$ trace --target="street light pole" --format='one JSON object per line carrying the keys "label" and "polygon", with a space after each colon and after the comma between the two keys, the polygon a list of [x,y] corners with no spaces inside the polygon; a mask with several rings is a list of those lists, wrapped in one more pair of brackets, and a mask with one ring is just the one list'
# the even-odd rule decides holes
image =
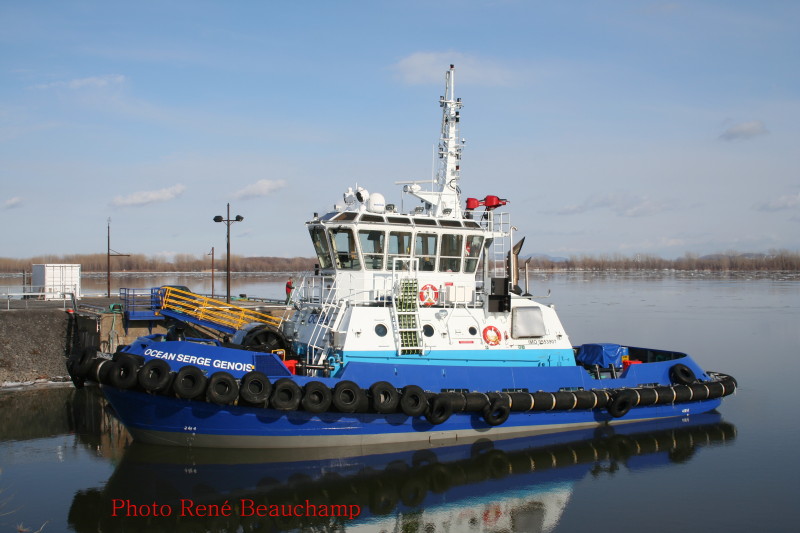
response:
{"label": "street light pole", "polygon": [[227,294],[226,299],[227,303],[230,303],[230,283],[231,279],[230,272],[230,227],[233,222],[240,222],[244,219],[241,215],[237,215],[234,219],[230,219],[230,205],[228,202],[227,207],[227,219],[219,215],[213,218],[214,222],[223,222],[227,225],[226,240],[226,249],[227,253],[226,262],[226,285],[227,289],[226,294]]}

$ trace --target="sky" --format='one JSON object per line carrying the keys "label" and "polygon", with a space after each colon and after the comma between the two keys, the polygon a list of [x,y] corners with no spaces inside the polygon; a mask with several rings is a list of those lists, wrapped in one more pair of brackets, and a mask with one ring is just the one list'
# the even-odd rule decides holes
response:
{"label": "sky", "polygon": [[455,63],[455,92],[463,101],[461,134],[466,140],[461,169],[463,197],[506,197],[517,237],[526,236],[523,255],[648,254],[669,258],[725,252],[800,251],[800,1],[758,1],[403,1],[42,1],[2,0],[0,14],[0,257],[26,258],[44,254],[106,253],[108,227],[115,252],[169,257],[225,252],[225,225],[212,222],[215,215],[241,215],[245,220],[230,225],[232,254],[250,256],[312,257],[314,253],[304,224],[314,213],[329,212],[347,188],[360,185],[400,205],[399,180],[429,179],[439,131],[445,70]]}

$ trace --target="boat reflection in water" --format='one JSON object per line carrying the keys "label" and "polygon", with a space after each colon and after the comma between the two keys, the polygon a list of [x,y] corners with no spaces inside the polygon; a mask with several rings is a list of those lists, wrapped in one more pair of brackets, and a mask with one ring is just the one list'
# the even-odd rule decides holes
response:
{"label": "boat reflection in water", "polygon": [[307,450],[227,450],[163,447],[133,443],[126,451],[105,487],[76,492],[69,514],[69,525],[76,531],[270,531],[283,530],[342,531],[510,531],[545,532],[556,526],[569,502],[574,484],[588,475],[604,475],[622,469],[633,471],[687,461],[699,447],[729,442],[736,437],[735,426],[721,421],[719,414],[711,413],[686,419],[672,419],[496,442],[480,441],[465,445],[406,451],[370,448],[353,457],[351,450],[319,452],[329,455],[310,458]]}

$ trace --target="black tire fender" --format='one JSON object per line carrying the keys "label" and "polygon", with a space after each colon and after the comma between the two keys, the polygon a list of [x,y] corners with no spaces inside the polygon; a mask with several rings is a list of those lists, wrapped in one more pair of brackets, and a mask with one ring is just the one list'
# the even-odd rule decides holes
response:
{"label": "black tire fender", "polygon": [[155,393],[165,391],[169,387],[172,377],[170,373],[171,371],[169,364],[165,361],[161,359],[152,359],[144,364],[138,374],[138,384],[146,391]]}
{"label": "black tire fender", "polygon": [[209,402],[221,405],[226,405],[233,404],[239,396],[239,387],[235,378],[230,373],[221,371],[213,374],[208,381],[206,391],[206,397]]}
{"label": "black tire fender", "polygon": [[119,358],[113,365],[109,373],[109,382],[113,387],[121,389],[131,389],[138,383],[137,374],[138,366],[133,358],[125,358]]}
{"label": "black tire fender", "polygon": [[670,368],[669,373],[670,380],[674,383],[682,385],[689,385],[695,382],[697,378],[692,370],[687,366],[681,363],[674,365]]}
{"label": "black tire fender", "polygon": [[607,408],[610,415],[615,418],[621,418],[627,414],[635,404],[635,395],[628,391],[619,391],[612,399]]}
{"label": "black tire fender", "polygon": [[495,398],[490,404],[485,407],[482,414],[485,422],[491,426],[497,426],[503,424],[508,420],[511,410],[508,402],[500,398]]}
{"label": "black tire fender", "polygon": [[263,372],[253,370],[247,373],[242,377],[239,389],[239,393],[242,400],[250,404],[266,407],[272,392],[272,384],[269,379]]}
{"label": "black tire fender", "polygon": [[372,406],[375,411],[382,414],[395,413],[400,402],[400,395],[395,387],[386,381],[380,381],[373,384],[369,389],[370,393]]}
{"label": "black tire fender", "polygon": [[400,403],[401,410],[408,416],[414,417],[423,415],[428,409],[428,404],[427,397],[424,391],[421,387],[414,385],[410,385],[403,388]]}
{"label": "black tire fender", "polygon": [[346,380],[337,383],[333,390],[332,397],[332,403],[337,410],[343,413],[353,413],[365,403],[366,397],[363,390],[355,383],[351,381]]}
{"label": "black tire fender", "polygon": [[316,414],[328,411],[332,403],[332,392],[326,385],[318,381],[311,381],[306,384],[303,389],[303,396],[301,403],[304,410]]}
{"label": "black tire fender", "polygon": [[205,391],[207,382],[207,378],[203,372],[196,366],[188,365],[181,368],[177,373],[173,382],[173,390],[178,397],[186,399],[192,399],[201,396]]}
{"label": "black tire fender", "polygon": [[438,425],[449,419],[453,412],[453,404],[448,396],[440,395],[435,396],[430,405],[430,409],[424,414],[429,423],[434,425]]}
{"label": "black tire fender", "polygon": [[296,410],[299,406],[302,399],[302,390],[298,384],[289,378],[281,378],[274,383],[270,402],[272,408],[279,410]]}

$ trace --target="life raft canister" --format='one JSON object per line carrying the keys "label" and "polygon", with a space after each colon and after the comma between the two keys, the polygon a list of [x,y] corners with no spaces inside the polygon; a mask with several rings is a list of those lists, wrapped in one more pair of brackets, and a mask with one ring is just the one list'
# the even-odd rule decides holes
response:
{"label": "life raft canister", "polygon": [[431,284],[425,284],[419,292],[419,299],[422,304],[426,306],[432,306],[438,302],[439,295],[439,291],[437,287]]}
{"label": "life raft canister", "polygon": [[492,346],[498,345],[502,338],[502,336],[498,328],[494,326],[488,326],[484,328],[482,333],[483,339],[486,343]]}

